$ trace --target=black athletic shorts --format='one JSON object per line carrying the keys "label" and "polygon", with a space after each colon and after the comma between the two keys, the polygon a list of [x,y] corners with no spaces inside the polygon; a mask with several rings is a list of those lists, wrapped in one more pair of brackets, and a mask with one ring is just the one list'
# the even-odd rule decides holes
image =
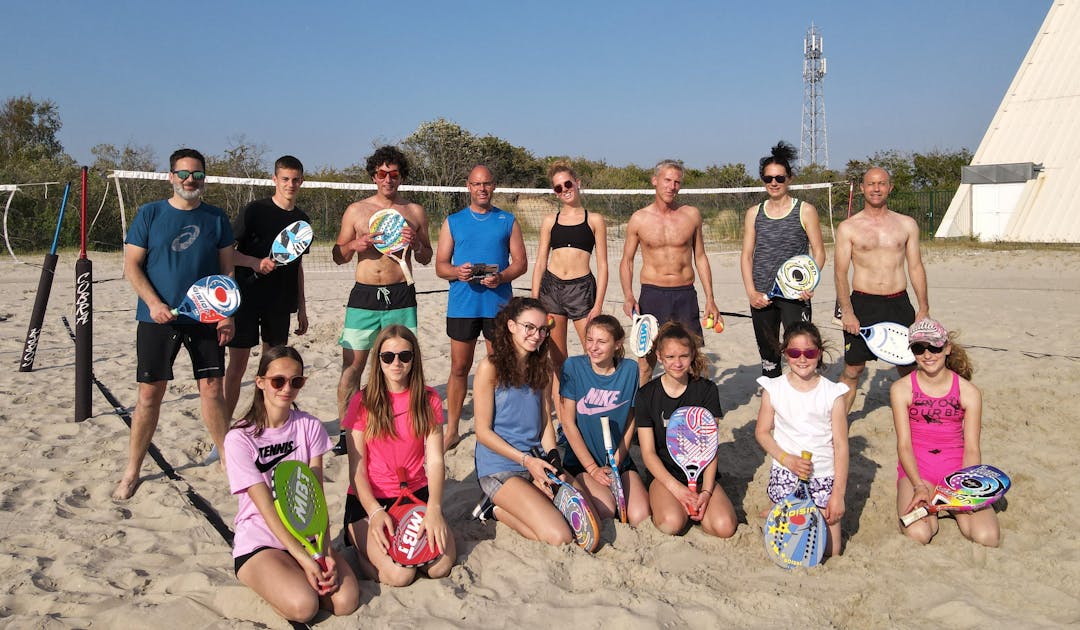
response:
{"label": "black athletic shorts", "polygon": [[291,313],[285,312],[259,312],[256,308],[246,309],[242,305],[234,315],[235,327],[236,332],[233,339],[226,345],[231,348],[251,348],[258,345],[260,339],[269,346],[285,345],[288,340]]}
{"label": "black athletic shorts", "polygon": [[464,342],[476,341],[482,332],[485,340],[493,341],[495,331],[494,326],[495,318],[460,318],[446,317],[446,332],[451,339]]}
{"label": "black athletic shorts", "polygon": [[695,287],[691,285],[676,287],[663,287],[647,284],[642,284],[638,301],[640,312],[644,314],[650,314],[656,317],[658,324],[662,325],[669,321],[679,321],[692,333],[697,335],[701,343],[703,343],[703,333],[699,316],[698,298]]}
{"label": "black athletic shorts", "polygon": [[578,278],[566,280],[560,278],[546,270],[542,277],[539,293],[539,300],[549,314],[565,316],[574,321],[585,318],[594,305],[597,291],[595,276],[591,273]]}
{"label": "black athletic shorts", "polygon": [[274,547],[265,546],[261,546],[248,553],[234,558],[234,575],[237,574],[241,567],[249,560],[257,554],[263,551],[271,549],[278,549]]}
{"label": "black athletic shorts", "polygon": [[[890,295],[877,295],[853,291],[851,297],[853,311],[862,328],[883,322],[894,322],[907,327],[914,323],[915,311],[911,304],[906,291]],[[863,337],[858,334],[854,335],[844,332],[845,365],[859,365],[877,358],[868,348]]]}
{"label": "black athletic shorts", "polygon": [[174,379],[172,367],[181,345],[187,349],[192,365],[194,378],[199,379],[224,376],[225,347],[218,345],[216,324],[193,324],[189,325],[163,324],[139,321],[137,328],[137,382],[150,383]]}

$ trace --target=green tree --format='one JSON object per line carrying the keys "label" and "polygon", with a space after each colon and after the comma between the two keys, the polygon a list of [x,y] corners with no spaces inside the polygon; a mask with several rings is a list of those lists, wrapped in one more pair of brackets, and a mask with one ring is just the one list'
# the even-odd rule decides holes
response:
{"label": "green tree", "polygon": [[955,189],[960,184],[961,167],[971,164],[972,154],[967,148],[963,148],[958,151],[949,152],[936,150],[924,154],[918,153],[913,154],[913,183],[916,189],[937,190]]}
{"label": "green tree", "polygon": [[506,187],[544,187],[546,175],[544,163],[536,158],[527,150],[495,136],[487,135],[478,140],[480,156],[479,162],[483,163],[493,170],[501,186]]}
{"label": "green tree", "polygon": [[409,157],[411,164],[410,180],[428,185],[459,186],[464,184],[471,169],[481,161],[482,151],[480,142],[474,135],[457,124],[441,117],[433,121],[424,122],[401,143],[402,149]]}
{"label": "green tree", "polygon": [[0,159],[7,161],[22,159],[58,159],[64,152],[57,135],[62,126],[58,109],[52,100],[35,101],[30,95],[9,98],[0,109]]}

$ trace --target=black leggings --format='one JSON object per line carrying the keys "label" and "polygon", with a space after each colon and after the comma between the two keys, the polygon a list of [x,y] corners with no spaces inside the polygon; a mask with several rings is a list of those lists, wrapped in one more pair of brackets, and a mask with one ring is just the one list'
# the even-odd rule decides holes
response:
{"label": "black leggings", "polygon": [[791,300],[774,296],[770,305],[761,309],[751,308],[752,322],[760,356],[762,360],[762,375],[769,377],[776,377],[781,375],[780,329],[782,324],[785,330],[798,321],[811,321],[811,305],[809,301]]}

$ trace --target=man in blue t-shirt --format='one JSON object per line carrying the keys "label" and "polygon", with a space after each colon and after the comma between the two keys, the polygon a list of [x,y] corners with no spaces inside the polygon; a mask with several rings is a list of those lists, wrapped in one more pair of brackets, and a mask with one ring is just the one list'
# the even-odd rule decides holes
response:
{"label": "man in blue t-shirt", "polygon": [[494,319],[499,310],[512,296],[511,282],[527,271],[527,256],[520,226],[513,215],[493,206],[495,179],[488,167],[479,164],[471,170],[467,182],[471,202],[469,206],[447,217],[441,228],[436,255],[436,274],[450,282],[447,312],[447,333],[451,340],[451,370],[447,386],[447,422],[444,434],[445,449],[452,448],[460,440],[458,427],[477,340],[483,331],[488,355],[492,352],[491,344],[494,333]]}
{"label": "man in blue t-shirt", "polygon": [[169,199],[152,202],[140,207],[125,239],[124,270],[138,296],[137,361],[138,398],[132,419],[128,462],[122,478],[113,494],[114,499],[129,499],[137,488],[141,466],[157,425],[161,405],[168,383],[173,377],[172,365],[181,345],[187,349],[199,390],[203,419],[220,453],[228,424],[221,381],[225,365],[225,345],[235,333],[232,317],[213,324],[202,324],[188,317],[174,315],[171,310],[182,302],[188,288],[201,277],[214,274],[231,274],[234,239],[230,222],[224,211],[201,201],[205,186],[205,158],[194,149],[179,149],[170,156],[169,179],[175,193]]}

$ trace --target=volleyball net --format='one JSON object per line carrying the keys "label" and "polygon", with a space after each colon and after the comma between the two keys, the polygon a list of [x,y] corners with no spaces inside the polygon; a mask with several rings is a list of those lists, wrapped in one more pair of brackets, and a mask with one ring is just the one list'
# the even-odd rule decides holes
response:
{"label": "volleyball net", "polygon": [[[139,205],[172,195],[167,173],[117,170],[94,178],[87,194],[91,217],[87,227],[87,242],[93,251],[121,251],[127,228]],[[336,266],[329,253],[338,233],[343,212],[349,204],[371,195],[377,187],[369,182],[305,181],[297,203],[309,216],[315,235],[312,254],[304,258],[306,271],[340,271],[352,273],[352,265]],[[731,188],[683,188],[679,194],[681,202],[699,207],[703,218],[703,237],[708,253],[740,251],[746,209],[766,198],[764,186]],[[40,206],[59,196],[46,185],[0,186],[8,196],[4,212],[4,239],[11,259],[26,261],[49,246],[39,226]],[[582,189],[583,203],[589,211],[602,213],[607,221],[609,242],[616,244],[624,240],[626,224],[634,211],[654,201],[654,189]],[[496,188],[494,204],[516,216],[532,253],[544,215],[557,211],[560,203],[549,188]],[[443,219],[470,203],[466,187],[405,184],[399,188],[406,198],[424,207],[429,219],[432,241],[436,241]],[[274,194],[271,179],[207,176],[206,202],[223,208],[233,218],[248,202]],[[816,206],[826,242],[833,241],[834,204],[840,205],[837,193],[847,195],[847,185],[827,182],[792,185],[792,195]],[[78,243],[78,226],[70,225],[61,230],[61,247],[72,247]]]}

